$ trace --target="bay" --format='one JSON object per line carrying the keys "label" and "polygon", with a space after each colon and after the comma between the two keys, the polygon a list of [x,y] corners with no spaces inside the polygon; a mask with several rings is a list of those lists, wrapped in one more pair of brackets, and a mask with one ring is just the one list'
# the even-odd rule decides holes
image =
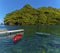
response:
{"label": "bay", "polygon": [[[13,42],[11,39],[12,38],[6,38],[8,37],[4,38],[0,38],[0,53],[41,53],[45,52],[46,53],[52,53],[50,52],[55,53],[59,53],[60,51],[60,47],[58,47],[55,45],[54,47],[50,45],[52,44],[50,43],[55,44],[53,43],[58,44],[60,44],[60,37],[59,39],[60,35],[60,25],[47,25],[49,26],[45,25],[43,25],[37,26],[39,25],[34,25],[30,26],[32,25],[28,26],[12,26],[4,25],[0,25],[0,30],[15,30],[23,28],[24,30],[24,35],[22,36],[25,36],[21,39],[23,40],[21,40],[15,44]],[[48,37],[50,38],[42,37],[41,37],[35,34],[37,32],[39,32],[53,34],[50,36],[54,35],[53,36],[55,35],[57,37],[51,37],[53,38]],[[0,34],[0,36],[4,36],[3,37],[7,34]],[[8,34],[8,36],[9,36],[9,35]]]}

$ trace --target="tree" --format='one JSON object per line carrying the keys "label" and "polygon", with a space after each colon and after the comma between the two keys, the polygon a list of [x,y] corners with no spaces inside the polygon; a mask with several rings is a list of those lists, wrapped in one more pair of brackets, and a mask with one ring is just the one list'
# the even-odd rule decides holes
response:
{"label": "tree", "polygon": [[24,7],[18,10],[16,10],[7,14],[6,15],[4,19],[4,24],[11,25],[29,25],[42,24],[60,24],[60,9],[53,8],[49,6],[50,7],[43,7],[37,8],[37,9],[32,7],[28,4],[27,3]]}

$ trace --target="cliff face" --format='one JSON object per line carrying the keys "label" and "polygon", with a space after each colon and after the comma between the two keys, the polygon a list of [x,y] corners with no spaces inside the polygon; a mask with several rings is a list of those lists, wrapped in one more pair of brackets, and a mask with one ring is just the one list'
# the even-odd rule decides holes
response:
{"label": "cliff face", "polygon": [[60,9],[58,9],[50,7],[45,7],[37,8],[37,9],[32,7],[28,4],[26,5],[22,8],[18,10],[16,10],[10,13],[6,14],[5,18],[4,19],[4,24],[11,25],[29,25],[42,24],[60,24]]}

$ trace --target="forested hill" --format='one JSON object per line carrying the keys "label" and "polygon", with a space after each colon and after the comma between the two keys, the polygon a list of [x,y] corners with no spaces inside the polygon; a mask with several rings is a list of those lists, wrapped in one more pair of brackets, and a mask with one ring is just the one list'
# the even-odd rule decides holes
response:
{"label": "forested hill", "polygon": [[32,7],[28,4],[26,5],[22,8],[18,10],[16,10],[7,14],[6,15],[4,19],[4,24],[9,25],[29,25],[42,24],[50,24],[48,25],[53,24],[60,24],[60,9],[58,9],[50,7],[46,7],[34,8]]}

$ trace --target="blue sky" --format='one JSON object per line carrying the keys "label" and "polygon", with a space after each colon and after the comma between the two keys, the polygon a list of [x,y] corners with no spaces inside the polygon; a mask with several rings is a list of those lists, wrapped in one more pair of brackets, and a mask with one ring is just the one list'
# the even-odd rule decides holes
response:
{"label": "blue sky", "polygon": [[5,15],[8,13],[21,8],[26,4],[29,4],[33,7],[38,8],[43,6],[47,6],[45,7],[50,6],[51,6],[55,8],[60,8],[60,0],[0,0],[0,22],[3,22]]}

